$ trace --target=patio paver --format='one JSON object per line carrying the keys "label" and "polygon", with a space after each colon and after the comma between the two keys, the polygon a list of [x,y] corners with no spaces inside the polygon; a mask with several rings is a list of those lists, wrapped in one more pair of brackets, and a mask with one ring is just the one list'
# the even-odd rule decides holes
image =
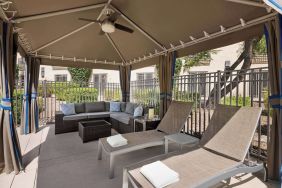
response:
{"label": "patio paver", "polygon": [[[80,139],[77,132],[62,134],[58,135],[54,135],[54,127],[52,124],[41,129],[38,133],[25,136],[20,135],[21,146],[25,148],[23,153],[26,154],[23,161],[27,162],[26,171],[16,176],[12,173],[8,175],[4,174],[0,174],[0,188],[23,188],[21,187],[29,188],[51,188],[62,188],[66,187],[70,188],[74,187],[85,188],[91,187],[98,188],[104,188],[121,187],[122,181],[122,167],[126,165],[151,157],[164,153],[164,147],[154,147],[126,154],[118,157],[116,169],[116,177],[113,179],[108,179],[108,170],[109,160],[107,156],[103,155],[104,159],[100,161],[97,160],[97,141],[87,143],[83,144]],[[234,187],[240,187],[244,188],[249,187],[279,187],[279,185],[271,182],[265,183],[255,176],[248,174],[232,178],[230,184],[222,183],[215,187],[227,187],[231,184]],[[173,150],[178,149],[177,145],[173,145],[168,149]]]}

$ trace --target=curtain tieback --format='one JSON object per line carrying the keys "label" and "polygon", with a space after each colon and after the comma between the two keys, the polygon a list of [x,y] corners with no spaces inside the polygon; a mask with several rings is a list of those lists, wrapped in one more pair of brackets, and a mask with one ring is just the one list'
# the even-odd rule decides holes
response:
{"label": "curtain tieback", "polygon": [[12,100],[11,98],[2,98],[0,106],[1,109],[6,110],[10,110],[11,112],[12,108],[12,104],[11,106]]}
{"label": "curtain tieback", "polygon": [[28,100],[29,96],[29,94],[24,94],[23,97],[23,99]]}
{"label": "curtain tieback", "polygon": [[32,93],[31,95],[31,99],[36,99],[37,97],[37,93]]}
{"label": "curtain tieback", "polygon": [[271,104],[272,108],[278,109],[282,109],[281,102],[282,104],[282,95],[273,95],[269,96],[269,103]]}

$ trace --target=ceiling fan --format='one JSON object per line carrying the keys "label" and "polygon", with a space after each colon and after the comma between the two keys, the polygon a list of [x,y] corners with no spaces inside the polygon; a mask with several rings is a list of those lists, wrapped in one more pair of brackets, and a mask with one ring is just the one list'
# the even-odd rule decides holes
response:
{"label": "ceiling fan", "polygon": [[96,20],[85,18],[79,18],[79,20],[96,23],[101,25],[101,31],[100,33],[101,35],[105,33],[111,33],[115,32],[116,29],[126,32],[131,33],[135,32],[134,31],[134,30],[130,28],[120,24],[116,23],[117,20],[120,15],[120,14],[111,10],[106,10],[106,18],[105,18],[102,20]]}

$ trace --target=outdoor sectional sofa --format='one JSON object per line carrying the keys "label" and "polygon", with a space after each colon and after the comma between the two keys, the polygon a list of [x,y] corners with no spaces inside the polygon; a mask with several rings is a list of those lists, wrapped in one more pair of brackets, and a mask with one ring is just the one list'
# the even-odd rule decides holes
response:
{"label": "outdoor sectional sofa", "polygon": [[133,132],[134,128],[134,124],[133,109],[132,113],[126,113],[126,105],[130,105],[136,107],[137,107],[137,104],[124,102],[121,102],[121,107],[120,112],[110,112],[110,102],[106,102],[100,101],[102,102],[81,103],[75,104],[75,108],[76,114],[72,115],[65,116],[61,111],[57,111],[55,115],[55,134],[65,133],[69,132],[78,131],[78,123],[82,121],[97,120],[103,119],[111,123],[113,128],[120,133],[126,133]]}

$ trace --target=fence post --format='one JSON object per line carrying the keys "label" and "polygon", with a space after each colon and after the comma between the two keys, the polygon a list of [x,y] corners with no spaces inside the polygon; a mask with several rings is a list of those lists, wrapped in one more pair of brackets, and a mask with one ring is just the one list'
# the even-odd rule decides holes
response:
{"label": "fence post", "polygon": [[217,73],[217,97],[216,104],[220,104],[221,96],[221,84],[220,86],[221,82],[221,76],[220,78],[221,75],[221,71],[218,70]]}
{"label": "fence post", "polygon": [[47,97],[46,99],[47,95],[47,90],[46,86],[47,88],[46,80],[44,80],[42,84],[44,96],[44,118],[43,116],[44,122],[46,122],[47,116]]}

